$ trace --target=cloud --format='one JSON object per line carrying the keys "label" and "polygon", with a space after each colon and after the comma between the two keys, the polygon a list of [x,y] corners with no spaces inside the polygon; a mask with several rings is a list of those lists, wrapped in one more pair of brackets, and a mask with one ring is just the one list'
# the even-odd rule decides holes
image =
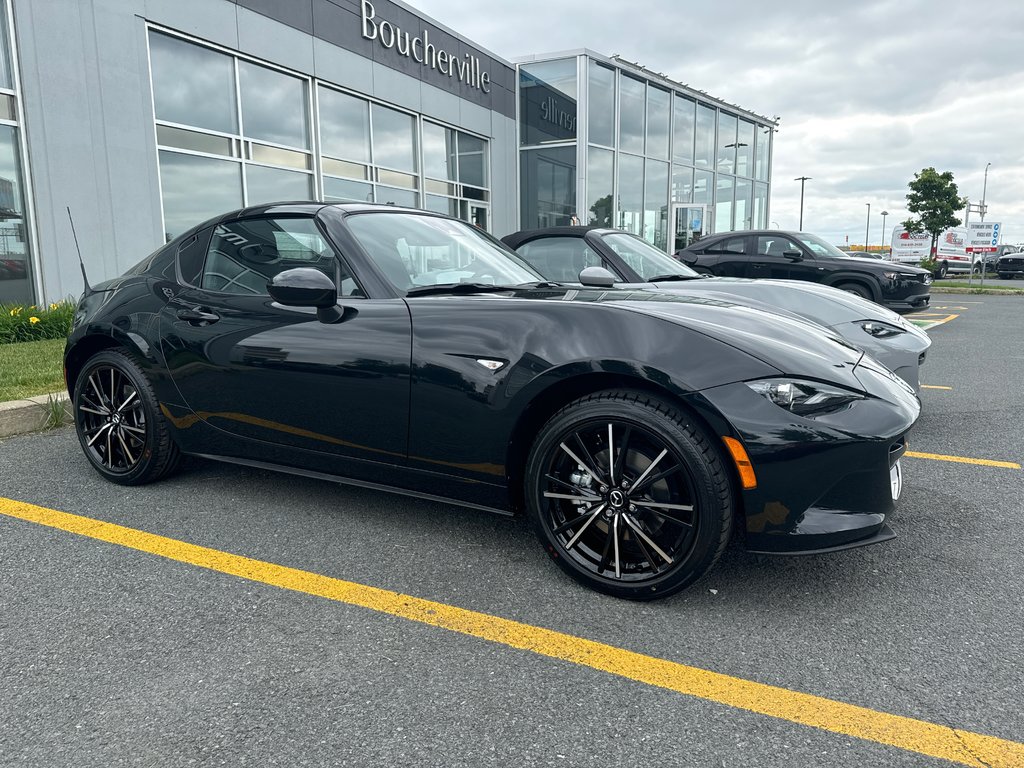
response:
{"label": "cloud", "polygon": [[976,201],[981,198],[986,163],[991,163],[987,186],[988,220],[1002,220],[1007,242],[1024,242],[1024,14],[1020,0],[992,0],[981,9],[955,0],[877,0],[855,3],[825,3],[808,0],[769,4],[747,0],[721,0],[715,3],[682,3],[672,0],[641,0],[597,7],[583,0],[521,0],[514,4],[489,3],[485,12],[469,14],[458,0],[413,0],[419,10],[503,57],[588,48],[607,55],[615,54],[758,114],[783,116],[775,145],[771,218],[784,227],[796,227],[799,213],[799,175],[814,177],[806,185],[804,226],[840,243],[848,235],[863,240],[869,201],[878,243],[882,221],[874,212],[890,211],[887,226],[906,217],[906,185],[923,166],[952,171],[962,194]]}

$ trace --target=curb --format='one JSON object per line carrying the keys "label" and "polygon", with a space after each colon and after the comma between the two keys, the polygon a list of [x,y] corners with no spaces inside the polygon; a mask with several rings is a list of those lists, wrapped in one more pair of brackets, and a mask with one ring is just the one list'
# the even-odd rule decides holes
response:
{"label": "curb", "polygon": [[39,431],[46,428],[48,419],[47,404],[51,399],[63,403],[68,401],[68,394],[62,391],[28,398],[0,403],[0,439],[16,435]]}

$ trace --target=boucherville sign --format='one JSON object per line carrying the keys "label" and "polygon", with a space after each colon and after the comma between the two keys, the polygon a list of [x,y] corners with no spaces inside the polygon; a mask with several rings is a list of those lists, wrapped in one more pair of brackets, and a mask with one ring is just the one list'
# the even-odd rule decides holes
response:
{"label": "boucherville sign", "polygon": [[377,20],[376,11],[370,0],[361,0],[362,37],[369,40],[378,40],[384,48],[396,50],[398,54],[408,57],[423,65],[486,93],[490,93],[490,76],[488,72],[482,71],[480,59],[467,52],[461,59],[458,54],[439,48],[429,41],[429,29],[424,29],[416,36],[409,32],[401,29],[387,20]]}

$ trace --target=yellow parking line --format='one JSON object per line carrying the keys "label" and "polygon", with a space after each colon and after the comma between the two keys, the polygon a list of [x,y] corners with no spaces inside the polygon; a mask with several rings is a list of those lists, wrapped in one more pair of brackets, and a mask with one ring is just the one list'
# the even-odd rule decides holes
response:
{"label": "yellow parking line", "polygon": [[947,390],[952,390],[953,388],[949,386],[933,385],[924,385],[920,385],[922,389]]}
{"label": "yellow parking line", "polygon": [[94,519],[0,498],[0,514],[265,584],[353,605],[580,665],[653,686],[764,715],[975,767],[1024,765],[1024,744],[875,710],[696,668],[503,618],[220,551]]}
{"label": "yellow parking line", "polygon": [[1014,462],[971,458],[958,456],[927,453],[910,451],[906,451],[904,455],[910,457],[961,463],[1013,469],[1022,469],[1021,464]]}

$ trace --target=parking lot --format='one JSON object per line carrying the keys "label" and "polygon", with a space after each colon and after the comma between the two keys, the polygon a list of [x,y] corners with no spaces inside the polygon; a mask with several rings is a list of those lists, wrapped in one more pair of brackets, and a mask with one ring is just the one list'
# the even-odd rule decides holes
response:
{"label": "parking lot", "polygon": [[922,372],[923,412],[903,461],[905,484],[890,543],[828,555],[786,559],[750,555],[733,543],[709,576],[676,597],[647,604],[624,602],[586,590],[554,568],[524,520],[230,465],[192,460],[176,477],[148,487],[124,488],[104,482],[88,465],[71,429],[0,441],[0,765],[58,766],[181,765],[344,765],[833,766],[1024,765],[1024,602],[1022,499],[1024,495],[1024,339],[1020,338],[1024,298],[946,294],[915,318],[930,324],[933,344]]}

